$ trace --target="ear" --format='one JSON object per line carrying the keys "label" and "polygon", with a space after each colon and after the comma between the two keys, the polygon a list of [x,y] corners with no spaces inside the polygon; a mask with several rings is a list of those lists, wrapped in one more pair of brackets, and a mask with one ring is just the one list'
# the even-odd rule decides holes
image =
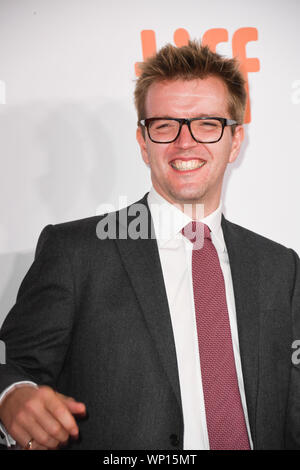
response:
{"label": "ear", "polygon": [[138,144],[139,144],[142,156],[143,159],[147,166],[148,164],[149,166],[149,158],[147,149],[146,140],[144,137],[140,126],[138,126],[136,133],[136,137]]}
{"label": "ear", "polygon": [[233,163],[236,159],[239,153],[242,143],[244,139],[244,128],[242,125],[238,125],[235,130],[234,134],[232,138],[232,145],[231,152],[229,158],[229,163]]}

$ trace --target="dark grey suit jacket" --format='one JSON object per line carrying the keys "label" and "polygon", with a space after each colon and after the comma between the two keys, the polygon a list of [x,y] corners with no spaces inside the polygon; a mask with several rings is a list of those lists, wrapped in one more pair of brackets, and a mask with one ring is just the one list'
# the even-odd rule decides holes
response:
{"label": "dark grey suit jacket", "polygon": [[[72,449],[179,449],[183,447],[184,429],[176,354],[170,316],[156,239],[115,239],[99,240],[96,235],[96,227],[101,217],[87,219],[46,227],[40,237],[34,262],[21,285],[16,303],[4,322],[0,337],[6,344],[7,365],[0,365],[0,392],[15,381],[29,379],[39,384],[46,384],[85,403],[88,411],[87,419],[79,421],[81,440],[69,444]],[[299,259],[295,252],[230,222],[223,217],[222,226],[228,251],[233,280],[242,366],[251,432],[255,449],[285,449],[300,448],[300,365],[292,363],[292,342],[300,337],[300,268]],[[150,228],[151,220],[145,195],[140,203],[147,207]]]}

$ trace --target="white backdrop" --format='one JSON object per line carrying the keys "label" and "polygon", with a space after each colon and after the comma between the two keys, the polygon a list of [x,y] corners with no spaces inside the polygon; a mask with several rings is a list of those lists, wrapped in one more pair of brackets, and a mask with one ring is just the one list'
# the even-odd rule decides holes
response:
{"label": "white backdrop", "polygon": [[0,190],[0,325],[13,304],[19,284],[32,261],[38,236],[44,225],[95,215],[101,204],[110,203],[118,207],[140,198],[150,187],[149,170],[143,164],[135,138],[136,116],[133,101],[135,63],[143,60],[141,32],[147,30],[155,39],[157,48],[178,38],[178,28],[193,38],[201,38],[210,29],[223,28],[229,39],[216,47],[218,52],[231,56],[233,39],[240,28],[255,28],[258,37],[247,44],[246,54],[260,70],[248,73],[251,102],[251,122],[246,125],[246,139],[239,159],[230,167],[225,180],[223,199],[227,218],[300,252],[299,185],[300,159],[300,59],[299,55],[300,33],[300,0],[209,0],[154,0],[150,1],[130,0],[0,0],[0,153],[1,159]]}

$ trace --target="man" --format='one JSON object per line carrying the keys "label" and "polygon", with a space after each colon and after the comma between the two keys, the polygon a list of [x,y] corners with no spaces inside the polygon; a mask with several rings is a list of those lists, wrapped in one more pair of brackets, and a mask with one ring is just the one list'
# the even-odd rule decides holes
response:
{"label": "man", "polygon": [[[28,449],[53,449],[63,444],[75,449],[272,449],[300,448],[300,412],[298,402],[300,388],[299,365],[291,359],[293,341],[300,337],[299,311],[300,305],[299,259],[295,252],[227,221],[221,213],[221,189],[226,166],[237,158],[244,135],[242,123],[246,99],[243,79],[234,60],[226,59],[191,41],[188,46],[178,48],[168,45],[145,63],[136,87],[135,96],[139,119],[137,137],[145,163],[150,167],[153,188],[137,204],[115,214],[46,227],[40,237],[34,262],[21,286],[16,304],[5,321],[1,334],[7,349],[7,364],[1,366],[0,388],[1,392],[0,417],[3,427],[21,447]],[[140,223],[144,237],[131,236],[136,218]],[[103,222],[116,225],[104,238]]]}

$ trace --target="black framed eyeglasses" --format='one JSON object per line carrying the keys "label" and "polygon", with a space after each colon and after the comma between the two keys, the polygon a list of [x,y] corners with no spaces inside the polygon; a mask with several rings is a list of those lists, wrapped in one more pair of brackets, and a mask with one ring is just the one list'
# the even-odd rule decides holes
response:
{"label": "black framed eyeglasses", "polygon": [[225,118],[217,117],[199,117],[187,119],[185,118],[165,118],[156,117],[154,118],[150,118],[138,121],[138,125],[146,127],[148,135],[151,141],[155,143],[173,143],[178,137],[184,124],[188,126],[191,135],[194,140],[199,143],[215,143],[222,139],[225,126],[234,126],[238,124],[237,121]]}

